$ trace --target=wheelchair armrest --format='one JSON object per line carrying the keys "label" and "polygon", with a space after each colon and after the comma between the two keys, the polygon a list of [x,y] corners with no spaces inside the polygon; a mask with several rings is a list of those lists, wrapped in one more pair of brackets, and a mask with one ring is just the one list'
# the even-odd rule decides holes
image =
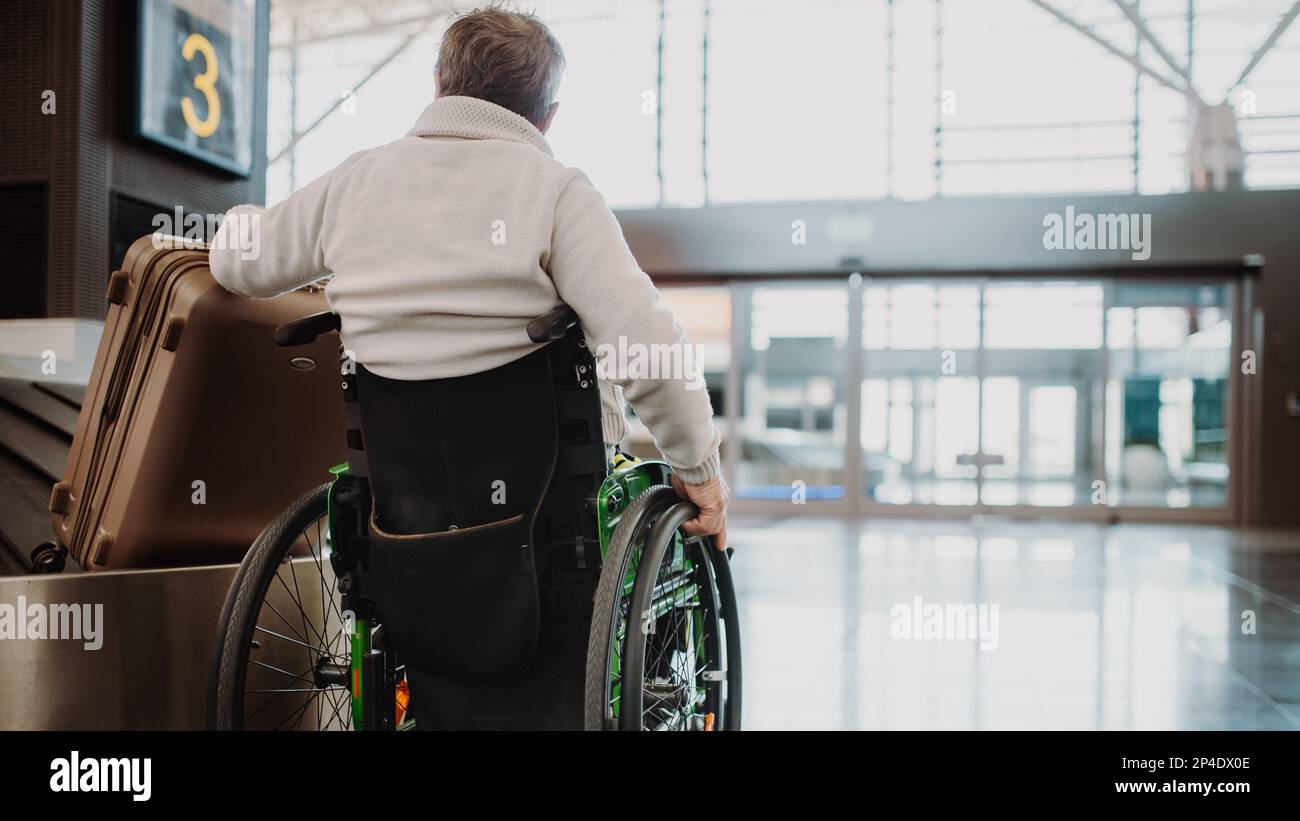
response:
{"label": "wheelchair armrest", "polygon": [[543,343],[557,340],[565,336],[569,328],[577,324],[578,318],[573,309],[566,305],[561,305],[546,314],[530,321],[527,326],[528,337],[533,343]]}
{"label": "wheelchair armrest", "polygon": [[297,319],[277,327],[274,333],[274,339],[277,346],[288,347],[310,344],[321,334],[340,330],[340,317],[335,313],[326,311]]}

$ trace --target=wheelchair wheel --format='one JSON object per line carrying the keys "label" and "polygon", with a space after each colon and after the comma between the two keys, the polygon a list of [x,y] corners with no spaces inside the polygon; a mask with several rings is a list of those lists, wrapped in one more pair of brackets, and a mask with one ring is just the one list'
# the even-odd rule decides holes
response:
{"label": "wheelchair wheel", "polygon": [[338,584],[331,562],[327,512],[329,484],[322,485],[302,495],[259,535],[242,562],[223,609],[209,694],[209,719],[212,727],[219,730],[264,729],[348,730],[352,723],[349,653],[350,640],[340,608]]}
{"label": "wheelchair wheel", "polygon": [[683,536],[678,528],[695,513],[670,487],[661,485],[646,490],[625,509],[609,545],[598,586],[589,645],[585,700],[586,729],[661,730],[740,730],[741,706],[741,658],[738,614],[727,554],[714,548],[710,540]]}

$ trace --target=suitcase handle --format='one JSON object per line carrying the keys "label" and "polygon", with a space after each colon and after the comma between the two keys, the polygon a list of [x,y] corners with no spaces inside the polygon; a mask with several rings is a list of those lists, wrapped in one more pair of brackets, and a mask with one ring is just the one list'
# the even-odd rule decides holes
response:
{"label": "suitcase handle", "polygon": [[277,327],[274,333],[274,340],[277,345],[283,347],[291,347],[313,343],[321,334],[340,331],[340,318],[338,314],[326,311],[291,321]]}

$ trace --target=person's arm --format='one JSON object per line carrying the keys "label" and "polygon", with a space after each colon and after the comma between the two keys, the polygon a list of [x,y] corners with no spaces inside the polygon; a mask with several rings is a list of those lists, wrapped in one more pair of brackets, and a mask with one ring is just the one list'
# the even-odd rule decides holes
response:
{"label": "person's arm", "polygon": [[210,253],[210,268],[214,277],[225,289],[241,295],[256,298],[273,297],[318,280],[329,274],[323,255],[323,234],[326,206],[332,183],[360,157],[360,152],[270,209],[248,204],[237,206],[228,212],[213,241]]}
{"label": "person's arm", "polygon": [[602,410],[602,432],[606,446],[619,446],[627,433],[627,427],[622,396],[619,387],[598,376],[598,381]]}
{"label": "person's arm", "polygon": [[[712,421],[712,410],[701,372],[702,364],[686,349],[690,344],[668,308],[660,303],[658,291],[633,258],[618,223],[602,197],[582,174],[575,173],[558,196],[548,269],[562,300],[576,311],[586,335],[602,365],[601,375],[619,388],[649,430],[657,446],[683,486],[678,489],[701,508],[701,517],[686,524],[689,532],[719,534],[718,547],[725,546],[726,488],[719,474],[719,434]],[[648,361],[652,351],[670,351],[669,360],[693,364],[695,373],[658,374],[658,378],[632,378],[609,365],[615,364],[603,354],[621,346],[629,352],[643,351]]]}

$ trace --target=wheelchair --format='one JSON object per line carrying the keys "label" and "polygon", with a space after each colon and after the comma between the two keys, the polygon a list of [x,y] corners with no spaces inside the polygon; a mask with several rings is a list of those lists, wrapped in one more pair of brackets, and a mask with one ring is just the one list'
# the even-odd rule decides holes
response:
{"label": "wheelchair", "polygon": [[[610,467],[602,437],[595,362],[571,309],[563,306],[527,324],[529,340],[543,346],[519,360],[481,374],[426,382],[385,380],[339,353],[349,461],[331,469],[331,480],[307,491],[263,530],[238,568],[222,609],[208,685],[208,726],[220,730],[429,730],[442,729],[739,730],[741,723],[741,637],[729,551],[716,550],[710,538],[686,535],[680,526],[698,512],[673,491],[666,462],[633,460],[619,453]],[[327,311],[277,328],[276,344],[292,348],[339,329],[338,315]]]}

